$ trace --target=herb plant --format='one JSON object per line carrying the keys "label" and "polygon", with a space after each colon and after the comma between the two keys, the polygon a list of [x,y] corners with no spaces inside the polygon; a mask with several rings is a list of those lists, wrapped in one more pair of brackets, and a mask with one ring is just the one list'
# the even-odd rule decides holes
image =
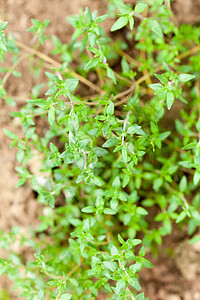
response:
{"label": "herb plant", "polygon": [[[30,57],[30,74],[36,78],[40,73],[44,75],[44,82],[33,87],[30,97],[19,111],[10,114],[14,117],[20,119],[23,131],[23,137],[18,137],[16,133],[5,129],[5,133],[11,140],[11,147],[17,147],[17,170],[19,176],[18,187],[29,184],[37,195],[37,199],[44,209],[38,226],[23,234],[18,227],[12,228],[11,232],[0,232],[1,247],[8,249],[8,259],[0,259],[0,275],[5,273],[12,279],[19,296],[28,299],[84,299],[98,299],[98,295],[104,295],[106,299],[146,299],[139,282],[139,273],[142,268],[153,268],[152,263],[145,258],[145,248],[155,253],[166,235],[172,234],[172,227],[187,228],[192,243],[200,239],[200,235],[193,235],[198,232],[200,223],[199,205],[200,201],[199,185],[200,177],[200,133],[199,50],[200,28],[189,25],[175,25],[169,1],[156,0],[140,1],[135,5],[126,4],[121,0],[109,0],[106,14],[99,16],[97,11],[91,12],[88,7],[78,15],[71,16],[66,19],[74,28],[72,40],[69,44],[64,44],[55,36],[49,37],[45,35],[45,28],[50,25],[50,21],[32,20],[32,27],[27,30],[36,35],[35,47],[31,48],[16,40],[11,35],[8,39],[4,33],[7,25],[6,21],[0,24],[0,52],[2,62],[7,57],[12,57],[14,64],[9,68],[0,68],[5,74],[1,81],[0,96],[10,105],[15,105],[14,100],[6,93],[5,85],[9,75],[20,76],[17,70],[23,51],[28,52]],[[17,241],[35,255],[33,259],[24,261],[22,255],[13,252],[12,245]],[[29,160],[34,157],[40,157],[41,167],[38,174],[32,173],[28,167]],[[52,51],[48,55],[41,52],[40,48],[48,38],[52,40]],[[108,33],[104,32],[103,23],[106,19],[113,19],[113,24]],[[39,130],[38,117],[43,121],[44,132]],[[182,101],[180,113],[175,117]]]}

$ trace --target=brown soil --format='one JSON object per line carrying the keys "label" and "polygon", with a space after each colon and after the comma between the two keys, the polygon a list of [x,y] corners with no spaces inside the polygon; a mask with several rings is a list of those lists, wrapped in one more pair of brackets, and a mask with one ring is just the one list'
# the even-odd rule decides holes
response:
{"label": "brown soil", "polygon": [[[41,208],[36,201],[32,191],[28,185],[16,189],[15,185],[18,180],[15,170],[17,164],[15,156],[16,154],[16,149],[9,149],[9,140],[4,134],[3,129],[6,128],[15,132],[20,135],[21,133],[19,124],[9,116],[9,112],[18,110],[23,105],[30,92],[33,85],[33,80],[28,75],[26,62],[21,67],[22,76],[19,80],[10,77],[6,84],[6,88],[9,95],[14,97],[18,106],[14,108],[9,107],[4,103],[0,101],[0,198],[1,202],[0,209],[0,230],[7,231],[13,226],[20,226],[25,231],[29,225],[35,226],[37,222],[37,216],[41,210]],[[200,252],[200,244],[195,249],[184,241],[180,243],[180,234],[178,234],[173,241],[169,238],[165,240],[164,247],[160,250],[159,257],[155,258],[149,255],[149,259],[155,266],[153,270],[146,269],[141,272],[141,277],[143,289],[147,297],[151,300],[200,300],[200,287],[199,283],[200,275],[197,270],[200,270],[199,260]],[[34,45],[34,40],[31,34],[25,31],[31,24],[31,18],[36,18],[42,20],[47,19],[51,19],[51,25],[47,31],[49,35],[54,34],[58,36],[62,42],[67,43],[71,37],[72,29],[65,20],[67,15],[78,13],[81,7],[84,8],[87,6],[92,10],[96,9],[103,14],[106,3],[102,0],[74,0],[72,1],[60,0],[55,1],[51,0],[1,0],[0,4],[1,18],[9,22],[8,31],[12,31],[17,39],[30,46]],[[177,0],[173,4],[173,8],[176,18],[179,22],[192,23],[196,23],[200,21],[200,0]],[[1,279],[0,284],[0,289],[3,288],[9,289],[9,283],[7,279]],[[175,250],[170,257],[168,250],[173,247]],[[105,23],[106,30],[109,30],[111,24]],[[11,290],[11,300],[16,299],[13,292]],[[185,263],[183,268],[180,260],[180,256]],[[192,260],[194,268],[190,270]],[[193,253],[189,260],[188,253]],[[134,0],[126,1],[134,3]],[[187,248],[187,252],[182,250]],[[100,299],[104,299],[103,295]]]}

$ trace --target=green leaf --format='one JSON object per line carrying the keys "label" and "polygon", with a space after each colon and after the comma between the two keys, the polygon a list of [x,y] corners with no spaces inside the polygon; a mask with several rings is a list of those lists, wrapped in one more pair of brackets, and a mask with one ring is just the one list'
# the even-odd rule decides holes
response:
{"label": "green leaf", "polygon": [[113,272],[115,272],[116,271],[118,266],[117,265],[115,262],[104,261],[103,264],[106,268]]}
{"label": "green leaf", "polygon": [[32,127],[28,129],[25,133],[26,138],[29,139],[32,137],[36,129],[36,127]]}
{"label": "green leaf", "polygon": [[20,162],[18,163],[22,162],[23,159],[25,154],[24,150],[20,149],[17,153],[16,157],[18,162]]}
{"label": "green leaf", "polygon": [[181,82],[185,83],[186,82],[195,78],[196,78],[196,76],[191,74],[180,74],[178,77],[178,81]]}
{"label": "green leaf", "polygon": [[88,134],[96,137],[97,135],[98,137],[98,131],[100,131],[96,128],[90,130],[89,129]]}
{"label": "green leaf", "polygon": [[141,289],[141,287],[137,278],[135,277],[131,277],[133,278],[130,278],[129,277],[128,282],[132,287],[138,291],[142,290]]}
{"label": "green leaf", "polygon": [[106,141],[102,146],[103,147],[109,147],[107,148],[112,147],[114,146],[120,142],[117,138],[113,137],[112,137]]}
{"label": "green leaf", "polygon": [[104,214],[110,215],[114,215],[117,213],[115,211],[109,208],[105,208],[104,210]]}
{"label": "green leaf", "polygon": [[73,111],[69,118],[69,127],[71,132],[75,135],[77,134],[79,127],[79,120],[77,114],[76,115]]}
{"label": "green leaf", "polygon": [[[134,298],[137,300],[145,300],[145,298],[144,293],[141,293]],[[164,1],[165,0],[163,0],[163,1]]]}
{"label": "green leaf", "polygon": [[94,177],[93,180],[92,180],[95,185],[102,186],[103,185],[103,181],[98,178],[99,177]]}
{"label": "green leaf", "polygon": [[159,177],[160,178],[156,178],[153,182],[153,189],[156,191],[158,191],[161,186],[162,186],[163,182],[163,178]]}
{"label": "green leaf", "polygon": [[168,110],[170,110],[174,101],[174,96],[173,92],[169,91],[168,93],[167,91],[167,106]]}
{"label": "green leaf", "polygon": [[130,176],[127,174],[125,174],[123,178],[122,187],[125,188],[128,184],[130,180]]}
{"label": "green leaf", "polygon": [[160,82],[165,85],[166,84],[168,83],[168,79],[163,75],[157,74],[155,72],[154,76],[158,79],[159,79]]}
{"label": "green leaf", "polygon": [[100,23],[104,21],[108,18],[108,14],[104,15],[102,15],[97,17],[96,20],[97,23]]}
{"label": "green leaf", "polygon": [[43,23],[44,28],[45,27],[49,26],[50,22],[50,20],[46,19],[45,19]]}
{"label": "green leaf", "polygon": [[146,252],[145,249],[145,248],[146,247],[142,246],[139,252],[139,256],[144,256]]}
{"label": "green leaf", "polygon": [[200,132],[200,117],[199,117],[197,122],[196,125],[197,130]]}
{"label": "green leaf", "polygon": [[155,92],[164,87],[163,86],[163,85],[159,83],[154,83],[156,84],[149,84],[148,86]]}
{"label": "green leaf", "polygon": [[111,255],[114,256],[120,256],[120,252],[117,247],[112,244],[111,247]]}
{"label": "green leaf", "polygon": [[84,140],[80,140],[79,142],[79,146],[82,150],[83,149],[87,146],[90,141],[89,139],[82,139]]}
{"label": "green leaf", "polygon": [[101,263],[101,260],[95,256],[92,256],[91,265],[93,269],[97,264]]}
{"label": "green leaf", "polygon": [[45,84],[41,83],[36,85],[32,88],[31,93],[33,98],[35,99],[39,96],[40,92],[44,85]]}
{"label": "green leaf", "polygon": [[76,15],[71,15],[66,18],[66,19],[69,23],[70,24],[74,27],[77,28],[79,26],[79,22],[80,16]]}
{"label": "green leaf", "polygon": [[116,211],[119,205],[119,202],[114,196],[110,202],[110,206],[112,210],[113,209],[115,211]]}
{"label": "green leaf", "polygon": [[84,172],[85,173],[81,173],[78,177],[76,181],[77,184],[84,180],[84,179],[88,177],[88,175]]}
{"label": "green leaf", "polygon": [[124,244],[125,242],[119,233],[118,235],[118,239],[121,244]]}
{"label": "green leaf", "polygon": [[52,195],[50,195],[49,199],[48,197],[48,202],[51,208],[54,208],[55,206],[55,197]]}
{"label": "green leaf", "polygon": [[120,200],[123,201],[127,201],[127,197],[126,197],[125,193],[121,192],[120,191],[117,195]]}
{"label": "green leaf", "polygon": [[109,67],[107,67],[107,74],[108,78],[112,79],[113,83],[116,84],[117,84],[115,76],[113,70]]}
{"label": "green leaf", "polygon": [[123,16],[119,18],[113,25],[111,29],[111,32],[118,30],[122,28],[127,25],[128,21],[128,16]]}
{"label": "green leaf", "polygon": [[65,85],[65,88],[69,90],[71,92],[73,91],[78,87],[79,81],[78,79],[66,79],[65,82],[64,87]]}
{"label": "green leaf", "polygon": [[46,223],[41,223],[37,226],[36,231],[38,232],[42,232],[46,230],[47,228],[48,230],[49,225]]}
{"label": "green leaf", "polygon": [[130,72],[129,64],[128,63],[125,57],[123,57],[121,61],[122,73],[126,73]]}
{"label": "green leaf", "polygon": [[8,24],[8,22],[3,22],[1,23],[0,24],[0,31],[1,31],[5,30]]}
{"label": "green leaf", "polygon": [[16,187],[22,186],[26,181],[26,178],[20,178],[16,185]]}
{"label": "green leaf", "polygon": [[196,235],[198,236],[194,236],[191,240],[190,238],[189,244],[194,244],[200,241],[200,235]]}
{"label": "green leaf", "polygon": [[37,300],[44,300],[44,292],[41,288],[37,296]]}
{"label": "green leaf", "polygon": [[63,300],[68,300],[72,299],[72,295],[70,294],[64,294],[58,299]]}
{"label": "green leaf", "polygon": [[141,128],[141,126],[139,126],[135,124],[135,125],[129,127],[127,131],[128,134],[134,134],[143,135],[147,135],[145,133]]}
{"label": "green leaf", "polygon": [[128,159],[127,154],[127,150],[124,146],[122,149],[122,157],[125,163],[127,163],[127,157]]}
{"label": "green leaf", "polygon": [[58,148],[52,143],[50,143],[50,149],[52,153],[57,153],[58,152]]}
{"label": "green leaf", "polygon": [[198,154],[194,156],[194,161],[195,165],[199,166],[200,164],[200,153],[198,153]]}
{"label": "green leaf", "polygon": [[88,35],[88,39],[91,46],[92,47],[94,47],[96,43],[96,34],[92,32],[89,32]]}
{"label": "green leaf", "polygon": [[55,108],[54,107],[50,107],[49,111],[48,112],[48,121],[51,126],[52,126],[55,120]]}
{"label": "green leaf", "polygon": [[2,266],[1,268],[0,266],[0,276],[4,274],[7,270],[7,267],[6,266]]}
{"label": "green leaf", "polygon": [[199,183],[200,179],[200,170],[196,170],[194,174],[193,181],[195,186],[196,185]]}
{"label": "green leaf", "polygon": [[112,187],[116,189],[119,189],[120,187],[120,179],[118,175],[114,180],[112,184]]}
{"label": "green leaf", "polygon": [[6,52],[7,52],[7,47],[5,41],[3,39],[2,40],[0,36],[0,50],[2,50]]}
{"label": "green leaf", "polygon": [[181,192],[182,192],[186,191],[187,187],[187,180],[186,176],[183,176],[181,179],[180,183],[179,184],[179,188]]}
{"label": "green leaf", "polygon": [[161,27],[157,20],[152,20],[152,19],[150,20],[149,18],[149,27],[159,38],[163,38],[163,35]]}
{"label": "green leaf", "polygon": [[137,211],[136,209],[137,213],[137,214],[142,215],[148,215],[148,213],[145,209],[141,207],[137,207]]}
{"label": "green leaf", "polygon": [[115,212],[118,207],[119,203],[117,199],[113,198],[112,199],[110,202],[110,203],[111,210],[112,208]]}
{"label": "green leaf", "polygon": [[46,95],[51,95],[57,93],[57,92],[59,88],[57,85],[52,86],[50,89],[49,88],[45,94]]}
{"label": "green leaf", "polygon": [[108,152],[106,149],[105,149],[98,147],[94,147],[93,150],[97,156],[98,157],[104,156],[109,153]]}
{"label": "green leaf", "polygon": [[[144,258],[143,257],[142,262],[143,266],[146,268],[153,268],[153,264],[148,260]],[[158,233],[158,235],[159,235],[159,234]]]}
{"label": "green leaf", "polygon": [[133,30],[134,22],[134,18],[133,17],[129,17],[129,21],[130,29]]}
{"label": "green leaf", "polygon": [[121,291],[125,289],[126,285],[125,281],[122,279],[118,281],[117,282],[115,290],[115,292],[118,296],[119,295]]}
{"label": "green leaf", "polygon": [[172,133],[169,131],[165,131],[167,132],[164,132],[160,134],[159,135],[160,140],[163,141]]}
{"label": "green leaf", "polygon": [[176,220],[176,223],[179,223],[184,220],[187,215],[187,212],[186,211],[182,211]]}
{"label": "green leaf", "polygon": [[134,11],[137,11],[135,12],[140,13],[144,11],[147,6],[147,4],[145,3],[140,3],[136,4]]}
{"label": "green leaf", "polygon": [[97,58],[93,58],[95,59],[92,59],[85,65],[84,70],[88,70],[96,67],[99,63],[99,59]]}
{"label": "green leaf", "polygon": [[46,100],[41,98],[42,99],[27,100],[28,103],[35,105],[42,108],[46,108],[47,109],[49,105],[49,104]]}
{"label": "green leaf", "polygon": [[5,129],[4,128],[4,132],[6,135],[7,136],[11,139],[18,139],[18,136],[16,134],[9,130]]}
{"label": "green leaf", "polygon": [[130,266],[129,269],[130,272],[135,275],[135,273],[140,271],[142,268],[142,263],[138,262],[136,262],[136,263]]}
{"label": "green leaf", "polygon": [[121,0],[114,0],[114,3],[116,7],[119,11],[119,12],[123,14],[127,13],[131,13],[132,12],[132,8],[128,5],[124,4],[125,3]]}
{"label": "green leaf", "polygon": [[83,170],[84,168],[84,162],[85,164],[84,159],[81,155],[76,161],[76,164],[80,170]]}
{"label": "green leaf", "polygon": [[107,109],[107,114],[109,115],[113,115],[114,113],[114,105],[112,101],[108,106]]}
{"label": "green leaf", "polygon": [[84,207],[81,211],[85,213],[93,213],[95,210],[96,209],[92,206],[86,206],[88,207]]}
{"label": "green leaf", "polygon": [[16,104],[13,98],[9,97],[7,97],[6,96],[5,101],[7,104],[7,105],[12,106],[16,106]]}
{"label": "green leaf", "polygon": [[56,75],[49,72],[45,72],[45,74],[50,80],[54,82],[58,79]]}

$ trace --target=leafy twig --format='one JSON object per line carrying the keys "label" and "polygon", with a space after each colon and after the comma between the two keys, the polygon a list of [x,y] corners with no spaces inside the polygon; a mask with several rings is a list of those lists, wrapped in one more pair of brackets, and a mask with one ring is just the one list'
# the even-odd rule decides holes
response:
{"label": "leafy twig", "polygon": [[[62,64],[53,59],[52,58],[37,50],[35,50],[28,46],[18,41],[15,41],[15,42],[18,47],[23,49],[37,56],[43,60],[49,63],[55,67],[59,69],[61,68]],[[77,73],[67,68],[63,71],[68,73],[78,79],[84,84],[88,86],[92,89],[96,91],[101,94],[103,92],[101,88],[91,82]]]}

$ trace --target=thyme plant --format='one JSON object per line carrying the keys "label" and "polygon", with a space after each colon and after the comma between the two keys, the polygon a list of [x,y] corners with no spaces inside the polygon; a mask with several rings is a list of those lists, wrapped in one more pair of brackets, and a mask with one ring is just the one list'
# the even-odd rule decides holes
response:
{"label": "thyme plant", "polygon": [[[18,137],[16,133],[5,129],[5,133],[11,140],[11,147],[18,147],[16,172],[19,176],[18,187],[28,184],[37,195],[37,200],[44,208],[37,227],[22,234],[19,227],[12,228],[11,232],[0,232],[0,245],[8,250],[8,259],[0,259],[0,275],[5,273],[12,279],[19,296],[28,299],[83,299],[98,299],[98,295],[104,295],[106,299],[146,299],[141,287],[138,274],[142,268],[153,268],[152,263],[145,258],[146,248],[154,254],[166,235],[173,234],[172,228],[177,226],[181,229],[186,228],[191,242],[200,241],[200,235],[194,235],[199,231],[200,219],[199,209],[200,199],[199,187],[200,175],[200,101],[199,80],[200,66],[199,51],[200,27],[185,24],[176,25],[169,1],[160,0],[138,1],[136,5],[126,4],[121,0],[109,0],[107,4],[107,13],[99,16],[97,11],[91,12],[88,7],[78,15],[72,15],[66,19],[74,29],[70,44],[64,44],[57,36],[47,37],[44,29],[51,24],[49,20],[42,21],[32,18],[32,25],[28,30],[36,36],[34,49],[5,34],[6,22],[0,24],[0,51],[2,63],[6,57],[13,58],[13,64],[8,68],[1,67],[1,72],[5,73],[1,81],[0,92],[1,98],[10,105],[16,104],[5,88],[9,76],[21,76],[17,70],[24,52],[30,55],[30,76],[36,77],[43,73],[44,82],[34,86],[28,100],[24,99],[24,106],[18,111],[10,113],[12,117],[20,119],[24,137]],[[35,255],[32,260],[24,259],[22,254],[13,253],[12,246],[17,241]],[[29,160],[39,156],[41,165],[39,175],[32,173],[28,167]],[[53,47],[49,54],[42,53],[40,49],[50,39]],[[111,19],[113,23],[109,32],[105,32],[103,21],[107,19]],[[38,130],[41,125],[37,121],[40,117],[45,131]],[[181,101],[181,111],[176,104]]]}

